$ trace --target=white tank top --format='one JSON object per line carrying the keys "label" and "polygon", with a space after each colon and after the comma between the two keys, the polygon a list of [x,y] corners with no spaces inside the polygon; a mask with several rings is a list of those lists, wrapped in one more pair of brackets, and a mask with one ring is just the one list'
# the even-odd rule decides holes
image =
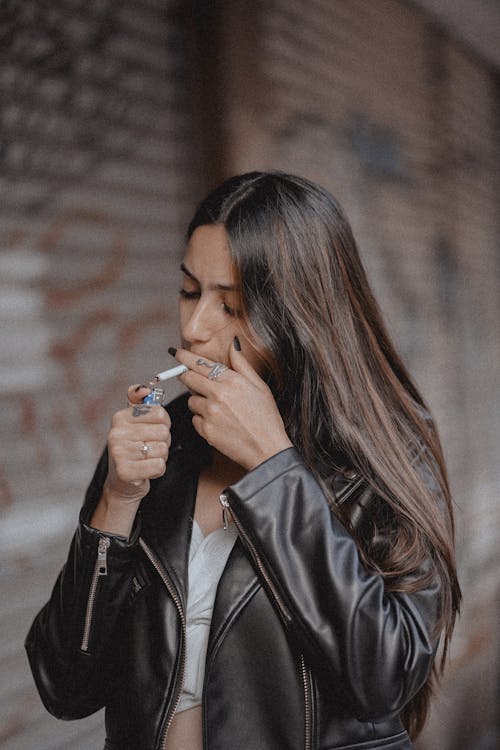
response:
{"label": "white tank top", "polygon": [[186,617],[186,660],[182,692],[176,713],[201,704],[207,646],[210,626],[217,588],[221,576],[237,536],[237,531],[233,522],[229,523],[227,530],[220,528],[204,536],[198,524],[194,519],[189,556],[188,577],[189,584]]}

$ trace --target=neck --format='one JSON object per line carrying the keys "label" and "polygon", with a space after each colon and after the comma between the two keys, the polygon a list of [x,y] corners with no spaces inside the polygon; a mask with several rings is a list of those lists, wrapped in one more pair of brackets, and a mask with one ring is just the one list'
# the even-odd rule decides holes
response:
{"label": "neck", "polygon": [[214,449],[212,452],[212,458],[209,469],[210,473],[214,476],[221,477],[226,485],[235,483],[245,475],[245,469],[235,462],[230,459],[225,455]]}

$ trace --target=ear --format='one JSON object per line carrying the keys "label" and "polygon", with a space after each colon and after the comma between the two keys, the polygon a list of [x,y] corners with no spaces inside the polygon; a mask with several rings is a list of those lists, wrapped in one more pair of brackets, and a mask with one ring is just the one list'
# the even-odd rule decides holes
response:
{"label": "ear", "polygon": [[235,347],[234,340],[229,347],[229,361],[232,369],[242,375],[248,380],[256,385],[260,385],[264,382],[257,372],[248,361],[242,352]]}

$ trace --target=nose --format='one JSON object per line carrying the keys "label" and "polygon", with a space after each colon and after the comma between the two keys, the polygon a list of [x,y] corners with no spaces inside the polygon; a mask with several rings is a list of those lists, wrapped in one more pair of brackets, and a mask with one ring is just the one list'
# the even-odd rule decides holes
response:
{"label": "nose", "polygon": [[220,312],[215,306],[211,300],[206,298],[205,299],[203,293],[196,303],[191,305],[188,311],[181,315],[181,332],[183,339],[191,344],[198,342],[208,342],[214,334],[224,326],[224,321],[221,320]]}

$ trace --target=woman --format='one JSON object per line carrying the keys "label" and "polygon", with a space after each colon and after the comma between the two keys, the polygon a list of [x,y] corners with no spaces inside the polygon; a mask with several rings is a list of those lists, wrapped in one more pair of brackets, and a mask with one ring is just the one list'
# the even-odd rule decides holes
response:
{"label": "woman", "polygon": [[179,304],[182,348],[170,351],[189,369],[180,377],[188,391],[165,409],[142,402],[149,389],[142,385],[129,388],[129,407],[114,415],[106,450],[89,488],[69,557],[49,602],[35,620],[26,642],[38,688],[49,711],[62,718],[80,718],[106,705],[106,749],[139,750],[388,748],[407,750],[424,722],[432,689],[435,654],[441,639],[443,663],[460,600],[454,557],[452,507],[440,443],[427,407],[390,342],[368,284],[348,223],[332,196],[307,180],[276,172],[253,173],[229,179],[202,203],[189,227]]}

